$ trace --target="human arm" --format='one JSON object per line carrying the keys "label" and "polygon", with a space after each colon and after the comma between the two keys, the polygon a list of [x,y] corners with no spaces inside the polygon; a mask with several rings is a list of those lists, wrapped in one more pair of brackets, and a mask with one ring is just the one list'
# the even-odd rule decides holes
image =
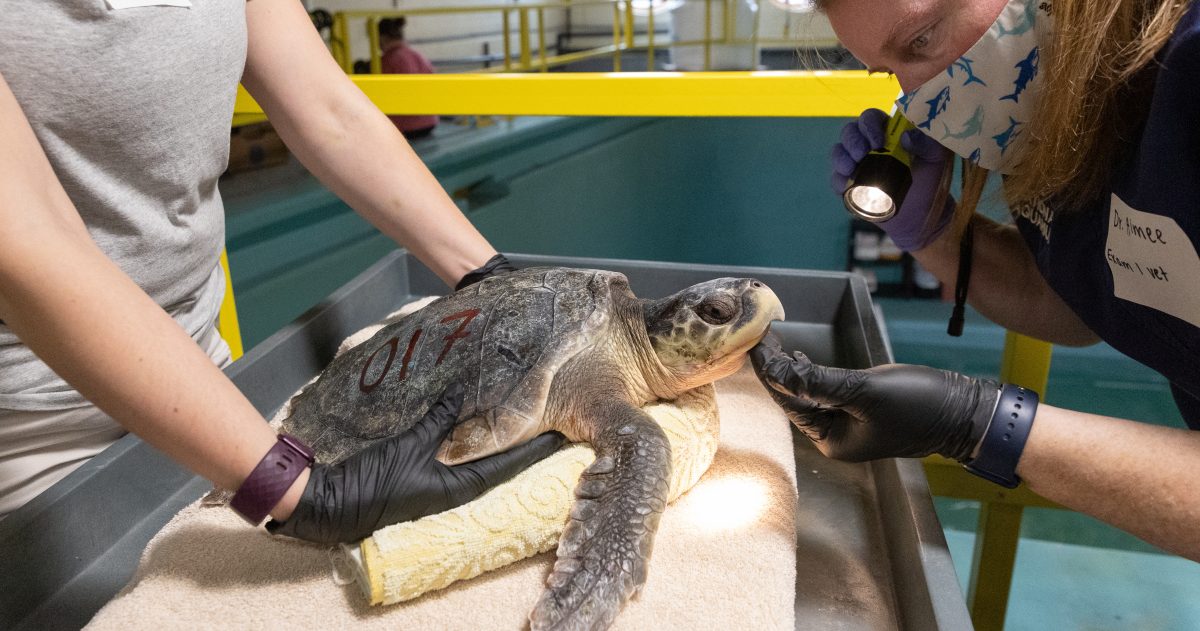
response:
{"label": "human arm", "polygon": [[[122,425],[181,464],[223,488],[235,489],[277,439],[255,409],[180,327],[97,247],[53,170],[6,81],[0,80],[0,168],[0,299],[0,316],[19,338],[64,379]],[[301,493],[297,486],[278,508],[280,516],[287,513]]]}
{"label": "human arm", "polygon": [[[856,461],[888,457],[916,457],[938,453],[970,465],[984,448],[984,437],[995,408],[1000,384],[928,367],[894,364],[859,371],[817,366],[800,353],[789,357],[770,336],[751,351],[753,365],[765,387],[793,423],[828,457]],[[1194,483],[1194,471],[1200,460],[1200,433],[1155,426],[1066,410],[1043,404],[1037,406],[1030,432],[1016,465],[1016,473],[1038,493],[1065,506],[1094,516],[1177,554],[1200,562],[1200,487]]]}
{"label": "human arm", "polygon": [[[1066,346],[1084,346],[1096,343],[1099,339],[1052,289],[1037,269],[1034,259],[1015,226],[1000,224],[976,213],[972,218],[974,233],[972,268],[967,301],[984,316],[1007,329],[1039,339]],[[918,262],[942,282],[952,286],[956,281],[960,246],[948,230],[924,248],[911,252]]]}
{"label": "human arm", "polygon": [[1200,461],[1200,432],[1141,423],[1058,408],[1042,404],[1039,409],[1017,470],[1032,490],[1071,509],[1091,515],[1175,554],[1200,562],[1200,486],[1196,481],[1196,471]]}
{"label": "human arm", "polygon": [[388,118],[354,85],[332,59],[300,3],[295,0],[251,0],[247,3],[248,51],[243,83],[263,108],[283,140],[312,173],[367,220],[422,260],[451,287],[467,273],[482,266],[496,251],[459,210]]}
{"label": "human arm", "polygon": [[[974,225],[973,261],[968,302],[989,319],[1011,330],[1062,345],[1081,346],[1096,343],[1098,339],[1050,287],[1038,271],[1031,255],[1014,226],[998,224],[976,213],[971,220]],[[909,252],[943,283],[952,286],[956,283],[960,244],[949,227],[956,205],[954,199],[947,197],[933,220],[929,219],[945,171],[953,154],[920,131],[913,128],[902,137],[902,144],[911,157],[912,184],[895,216],[878,224],[900,248]],[[888,116],[879,110],[869,109],[843,127],[840,139],[831,150],[832,173],[830,186],[839,197],[845,189],[848,179],[868,152],[883,147]]]}
{"label": "human arm", "polygon": [[[556,432],[548,432],[504,452],[451,467],[434,460],[438,449],[457,423],[465,392],[462,384],[452,384],[416,424],[396,437],[378,442],[342,462],[314,466],[311,478],[289,519],[267,522],[267,529],[272,532],[323,543],[357,541],[384,526],[425,516],[460,506],[557,450],[565,441],[565,436]],[[367,503],[362,498],[374,498]]]}
{"label": "human arm", "polygon": [[[236,490],[277,441],[275,433],[239,391],[179,325],[98,248],[62,186],[14,96],[0,77],[0,200],[0,317],[31,350],[81,393],[120,424],[179,463],[225,489]],[[441,403],[418,426],[352,456],[342,463],[303,469],[270,514],[278,520],[285,520],[294,535],[328,541],[358,537],[363,531],[461,504],[556,449],[563,438],[550,434],[482,460],[450,468],[433,461],[432,454],[457,419],[458,407]]]}

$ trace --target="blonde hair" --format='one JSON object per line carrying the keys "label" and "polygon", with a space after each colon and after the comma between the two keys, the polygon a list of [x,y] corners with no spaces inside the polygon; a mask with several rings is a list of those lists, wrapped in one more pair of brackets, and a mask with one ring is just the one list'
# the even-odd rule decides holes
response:
{"label": "blonde hair", "polygon": [[[1148,98],[1135,98],[1147,95],[1152,85],[1155,55],[1167,43],[1180,19],[1189,8],[1190,0],[1052,0],[1054,26],[1050,41],[1043,44],[1039,67],[1044,76],[1034,116],[1025,129],[1023,160],[1004,181],[1004,197],[1011,208],[1054,197],[1056,211],[1069,210],[1100,195],[1123,147],[1145,120]],[[959,235],[975,210],[990,173],[963,160],[962,193],[954,221],[955,233]],[[838,0],[818,0],[818,9]],[[942,181],[949,186],[949,174]],[[953,170],[953,160],[946,169]]]}
{"label": "blonde hair", "polygon": [[1149,98],[1144,98],[1152,87],[1155,55],[1167,42],[1190,3],[1182,0],[1054,0],[1052,40],[1044,45],[1039,71],[1045,73],[1038,102],[1027,126],[1023,160],[1005,181],[1005,197],[1011,207],[1053,197],[1062,210],[1069,210],[1101,194],[1122,149],[1145,120]]}

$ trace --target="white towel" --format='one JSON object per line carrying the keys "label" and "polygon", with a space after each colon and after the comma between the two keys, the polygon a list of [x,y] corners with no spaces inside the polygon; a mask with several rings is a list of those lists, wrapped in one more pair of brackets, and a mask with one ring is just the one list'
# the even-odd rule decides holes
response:
{"label": "white towel", "polygon": [[[401,604],[371,608],[356,584],[339,585],[333,576],[330,549],[251,529],[227,507],[204,507],[198,502],[184,509],[149,543],[132,582],[96,615],[87,628],[126,631],[132,628],[296,628],[526,630],[528,614],[542,590],[555,556],[550,551]],[[616,620],[613,629],[793,629],[796,573],[796,473],[789,424],[747,367],[716,385],[721,421],[721,443],[712,466],[693,489],[667,508],[660,523],[646,584],[639,597],[629,602]]]}

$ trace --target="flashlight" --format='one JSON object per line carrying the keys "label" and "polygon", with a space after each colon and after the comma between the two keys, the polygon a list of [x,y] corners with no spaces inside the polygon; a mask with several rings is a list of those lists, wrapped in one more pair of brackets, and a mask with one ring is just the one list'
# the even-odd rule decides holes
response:
{"label": "flashlight", "polygon": [[911,162],[910,154],[901,147],[900,140],[903,133],[915,127],[898,111],[892,114],[887,125],[884,146],[867,154],[858,165],[848,182],[843,198],[847,210],[856,217],[872,222],[882,222],[894,216],[903,201],[912,181],[910,166]]}

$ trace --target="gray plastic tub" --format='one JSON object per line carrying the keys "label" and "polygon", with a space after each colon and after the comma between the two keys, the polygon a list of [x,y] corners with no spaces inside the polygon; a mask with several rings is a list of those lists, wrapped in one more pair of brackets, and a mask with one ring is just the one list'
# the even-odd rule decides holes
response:
{"label": "gray plastic tub", "polygon": [[[797,546],[796,625],[798,629],[970,629],[971,624],[919,461],[891,460],[865,464],[836,463],[822,457],[797,434],[796,463],[800,483]],[[80,628],[128,582],[147,542],[175,513],[205,492],[209,486],[133,436],[127,436],[0,523],[0,629]],[[625,273],[639,297],[661,297],[694,283],[720,276],[754,276],[771,286],[783,301],[789,321],[774,326],[788,348],[803,348],[815,361],[849,367],[865,367],[891,361],[890,350],[862,279],[843,273],[672,264],[652,262],[514,255],[510,257],[518,266],[555,265],[608,269]],[[324,367],[343,338],[412,299],[446,292],[444,284],[409,254],[398,250],[377,263],[290,325],[264,341],[226,371],[261,413],[268,416],[292,393]],[[802,475],[819,468],[821,476]]]}

